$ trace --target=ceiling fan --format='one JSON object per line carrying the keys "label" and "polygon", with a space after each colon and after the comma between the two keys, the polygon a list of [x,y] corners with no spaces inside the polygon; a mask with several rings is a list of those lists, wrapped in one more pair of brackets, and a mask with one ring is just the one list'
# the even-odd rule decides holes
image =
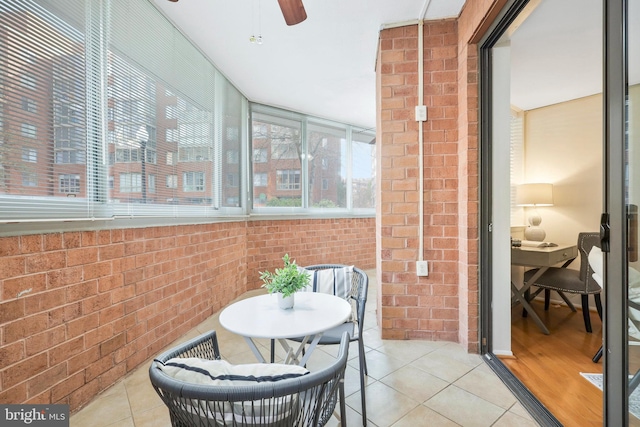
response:
{"label": "ceiling fan", "polygon": [[[283,14],[286,24],[290,26],[295,25],[304,21],[307,17],[302,0],[278,0],[279,5]],[[176,2],[179,0],[168,0],[172,2]]]}
{"label": "ceiling fan", "polygon": [[307,17],[302,0],[278,0],[279,5],[283,14],[286,24],[290,26],[295,25],[304,21]]}

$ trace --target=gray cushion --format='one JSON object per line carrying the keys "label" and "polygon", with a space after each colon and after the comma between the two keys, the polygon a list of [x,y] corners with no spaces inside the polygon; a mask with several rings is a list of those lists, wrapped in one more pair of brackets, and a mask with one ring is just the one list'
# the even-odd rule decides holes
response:
{"label": "gray cushion", "polygon": [[[579,271],[567,268],[551,267],[540,277],[535,281],[534,285],[540,287],[564,292],[585,294],[586,293],[596,293],[602,290],[594,281],[589,280],[586,285],[581,279]],[[533,269],[525,272],[524,279],[527,283],[533,275],[537,273],[538,269]]]}

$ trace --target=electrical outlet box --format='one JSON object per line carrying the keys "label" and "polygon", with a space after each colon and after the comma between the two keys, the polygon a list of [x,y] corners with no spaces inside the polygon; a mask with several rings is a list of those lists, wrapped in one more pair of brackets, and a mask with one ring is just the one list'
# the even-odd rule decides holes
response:
{"label": "electrical outlet box", "polygon": [[428,261],[424,260],[425,261],[417,261],[416,264],[416,270],[417,276],[428,276],[429,271],[428,270]]}
{"label": "electrical outlet box", "polygon": [[426,106],[422,105],[420,106],[416,106],[415,109],[415,120],[418,121],[426,121],[427,119],[427,110]]}

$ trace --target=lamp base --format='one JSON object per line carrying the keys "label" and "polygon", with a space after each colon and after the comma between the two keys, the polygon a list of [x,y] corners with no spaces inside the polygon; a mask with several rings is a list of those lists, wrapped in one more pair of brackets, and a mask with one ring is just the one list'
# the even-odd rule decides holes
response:
{"label": "lamp base", "polygon": [[536,226],[531,226],[526,228],[524,232],[524,236],[526,240],[537,241],[544,241],[544,240],[546,236],[546,232],[541,228]]}

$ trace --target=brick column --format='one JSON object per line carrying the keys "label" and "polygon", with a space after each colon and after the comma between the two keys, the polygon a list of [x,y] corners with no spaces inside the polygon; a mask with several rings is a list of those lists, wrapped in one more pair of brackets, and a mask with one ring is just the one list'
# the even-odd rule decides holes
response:
{"label": "brick column", "polygon": [[423,127],[424,177],[424,257],[431,264],[429,277],[416,277],[415,262],[418,258],[419,238],[419,127],[413,116],[418,97],[418,26],[414,25],[389,29],[381,31],[378,61],[378,101],[380,148],[379,152],[380,200],[378,212],[380,303],[382,338],[405,339],[416,338],[459,341],[459,233],[458,201],[459,194],[458,111],[458,45],[457,24],[455,20],[425,22],[424,29],[424,98],[429,118]]}

